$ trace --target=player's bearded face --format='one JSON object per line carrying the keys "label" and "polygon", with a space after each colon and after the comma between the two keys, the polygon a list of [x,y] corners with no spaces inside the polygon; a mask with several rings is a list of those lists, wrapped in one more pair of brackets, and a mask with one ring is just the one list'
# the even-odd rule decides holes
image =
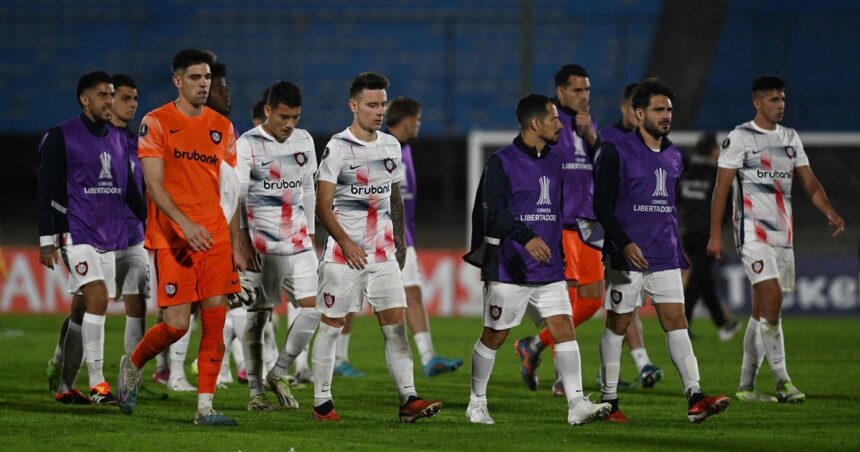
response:
{"label": "player's bearded face", "polygon": [[354,114],[359,127],[370,132],[377,132],[381,127],[387,107],[387,95],[386,90],[382,89],[378,90],[372,90],[364,89],[361,94],[354,99],[350,99],[350,106]]}
{"label": "player's bearded face", "polygon": [[84,91],[81,96],[81,100],[85,112],[88,117],[94,121],[99,122],[105,122],[110,121],[112,114],[111,110],[114,98],[114,89],[112,84],[108,83],[99,83],[94,87]]}
{"label": "player's bearded face", "polygon": [[661,95],[656,95],[651,97],[649,106],[645,110],[637,109],[637,115],[640,119],[646,132],[654,138],[659,138],[668,135],[671,128],[672,116],[672,104],[668,97]]}
{"label": "player's bearded face", "polygon": [[539,134],[544,141],[549,144],[554,144],[558,143],[559,131],[564,127],[560,120],[557,109],[555,105],[549,104],[548,107],[548,113],[540,123]]}
{"label": "player's bearded face", "polygon": [[267,105],[263,108],[267,118],[264,126],[277,140],[282,142],[287,140],[292,134],[300,119],[301,111],[301,107],[291,107],[280,102],[275,109]]}
{"label": "player's bearded face", "polygon": [[183,70],[179,70],[174,76],[174,83],[180,91],[180,96],[190,104],[196,107],[205,106],[211,84],[211,73],[208,64],[202,63],[190,66]]}

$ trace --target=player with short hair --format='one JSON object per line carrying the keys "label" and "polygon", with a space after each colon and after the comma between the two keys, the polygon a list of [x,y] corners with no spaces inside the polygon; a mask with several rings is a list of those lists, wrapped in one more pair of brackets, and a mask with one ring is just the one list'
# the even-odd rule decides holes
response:
{"label": "player with short hair", "polygon": [[[386,116],[386,124],[391,135],[398,139],[401,146],[403,164],[405,175],[401,185],[401,191],[405,209],[405,238],[407,247],[405,264],[401,272],[405,289],[407,304],[407,320],[420,355],[424,375],[430,377],[449,372],[453,372],[463,364],[463,360],[446,358],[436,355],[431,336],[426,308],[422,301],[420,268],[415,250],[415,220],[414,222],[417,183],[412,156],[412,150],[407,141],[417,137],[421,122],[421,106],[416,100],[397,96],[389,105]],[[348,359],[348,348],[352,315],[346,316],[346,325],[337,340],[336,366],[334,370],[335,375],[350,377],[363,377],[365,373],[352,366]]]}
{"label": "player with short hair", "polygon": [[[602,306],[602,301],[604,273],[600,245],[592,243],[591,232],[597,222],[592,206],[593,190],[593,156],[601,141],[596,123],[590,114],[590,80],[586,68],[575,64],[567,64],[558,69],[554,77],[556,96],[555,101],[562,127],[558,142],[553,147],[556,156],[561,157],[566,189],[580,195],[564,197],[562,242],[564,249],[565,272],[573,313],[574,326],[578,326],[594,316]],[[546,346],[552,346],[554,342],[548,328],[543,328],[538,335],[519,339],[514,346],[521,363],[521,375],[526,386],[531,390],[536,390],[538,385],[537,368],[540,363],[540,355]],[[637,365],[648,366],[640,376],[644,386],[650,387],[660,379],[662,371],[651,364],[641,343],[635,354]],[[552,393],[557,396],[563,396],[565,392],[561,378],[557,378],[552,387]],[[631,331],[634,341],[641,336],[641,331]]]}
{"label": "player with short hair", "polygon": [[487,161],[474,205],[471,251],[463,259],[480,268],[484,287],[483,331],[472,352],[471,394],[466,414],[471,423],[494,424],[488,412],[486,391],[497,351],[503,344],[511,328],[519,325],[528,306],[532,305],[548,327],[555,341],[556,365],[565,388],[568,405],[568,422],[573,426],[603,418],[609,412],[610,404],[593,404],[582,392],[580,353],[571,316],[572,310],[565,280],[562,246],[564,195],[579,196],[573,187],[567,187],[562,167],[563,157],[556,154],[550,147],[558,141],[562,127],[556,107],[549,97],[533,94],[520,99],[515,113],[522,131],[511,144],[494,153]]}
{"label": "player with short hair", "polygon": [[[744,351],[740,382],[736,397],[743,401],[777,401],[786,403],[801,402],[806,397],[792,382],[787,371],[781,316],[783,292],[793,292],[795,275],[794,268],[791,190],[794,177],[798,178],[804,191],[812,202],[826,217],[835,237],[843,234],[845,225],[830,203],[823,187],[811,169],[807,154],[796,130],[781,125],[786,105],[785,82],[776,76],[761,76],[752,81],[752,102],[756,112],[754,119],[736,127],[722,143],[711,209],[710,236],[707,253],[721,260],[722,246],[721,227],[729,186],[733,188],[733,211],[735,243],[746,274],[752,285],[752,313],[744,337]],[[765,355],[776,380],[776,398],[755,390],[755,379]]]}
{"label": "player with short hair", "polygon": [[359,312],[365,296],[374,310],[384,336],[386,363],[400,397],[399,417],[402,422],[414,422],[418,419],[435,415],[442,408],[442,402],[422,400],[414,387],[412,354],[406,335],[405,317],[406,303],[400,272],[405,260],[404,215],[400,184],[404,177],[401,159],[401,150],[397,139],[380,131],[386,110],[388,79],[376,73],[366,72],[354,77],[350,87],[348,104],[355,118],[350,127],[332,137],[323,154],[316,177],[317,187],[316,215],[329,234],[322,262],[319,268],[319,286],[316,306],[322,315],[312,352],[314,380],[314,419],[340,421],[332,401],[331,390],[336,340],[344,324],[344,317],[351,312]]}
{"label": "player with short hair", "polygon": [[[149,214],[145,239],[147,248],[154,250],[159,304],[164,311],[164,322],[149,329],[133,353],[124,355],[120,366],[119,391],[120,409],[127,414],[133,413],[143,365],[185,334],[189,326],[191,304],[199,303],[202,328],[199,356],[198,406],[194,424],[224,426],[236,425],[235,421],[214,410],[212,404],[216,382],[224,352],[223,331],[226,314],[225,295],[238,292],[240,288],[236,268],[245,269],[244,254],[238,247],[238,240],[230,241],[239,232],[235,206],[222,206],[222,184],[235,178],[232,168],[235,164],[235,135],[230,120],[205,106],[210,86],[210,57],[197,49],[186,49],[177,53],[173,60],[173,82],[178,91],[178,98],[148,113],[143,119],[140,130],[139,155],[147,185]],[[229,227],[224,217],[232,217]]]}
{"label": "player with short hair", "polygon": [[724,396],[705,396],[700,387],[698,366],[688,334],[680,269],[687,267],[680,245],[676,207],[678,182],[685,168],[684,155],[667,137],[671,128],[673,92],[671,88],[656,79],[649,79],[640,83],[633,92],[632,105],[640,124],[635,131],[601,145],[596,161],[594,210],[605,231],[604,253],[608,255],[607,283],[604,307],[607,312],[606,326],[600,344],[602,387],[602,400],[612,404],[611,421],[626,422],[626,418],[619,409],[617,391],[622,343],[634,310],[643,303],[644,295],[649,296],[666,335],[669,354],[679,373],[688,402],[688,419],[696,424],[728,407],[729,399]]}
{"label": "player with short hair", "polygon": [[[62,364],[55,400],[63,403],[112,405],[118,403],[103,375],[104,325],[108,299],[115,295],[115,251],[128,246],[126,216],[115,214],[130,207],[140,221],[146,217],[143,198],[133,182],[126,137],[119,129],[109,126],[114,95],[111,77],[106,72],[96,71],[85,74],[79,79],[76,90],[77,100],[82,109],[81,114],[48,130],[41,143],[38,192],[40,243],[40,262],[51,270],[58,261],[57,248],[61,248],[63,260],[70,272],[69,292],[74,294],[70,314],[61,330],[61,346],[53,361]],[[90,391],[88,398],[75,389],[75,381],[84,357],[87,364]]]}
{"label": "player with short hair", "polygon": [[[320,320],[320,313],[315,309],[318,280],[317,271],[318,263],[314,247],[314,214],[315,200],[314,174],[317,166],[313,139],[307,131],[297,128],[301,116],[302,98],[299,88],[291,82],[281,81],[271,87],[264,110],[266,121],[241,136],[237,143],[237,175],[241,186],[240,205],[244,204],[246,212],[239,210],[245,223],[240,233],[244,248],[249,251],[249,272],[244,273],[261,293],[247,309],[247,324],[244,334],[245,357],[247,361],[250,396],[248,411],[268,411],[274,408],[268,401],[265,391],[266,386],[274,392],[282,406],[298,409],[298,403],[291,393],[288,372],[293,362],[308,344]],[[263,379],[263,334],[274,307],[280,304],[282,284],[286,290],[292,304],[291,309],[298,310],[298,315],[289,328],[284,347],[271,371]]]}
{"label": "player with short hair", "polygon": [[[145,330],[147,302],[150,295],[150,279],[149,256],[144,247],[144,225],[130,209],[127,213],[128,237],[128,248],[115,251],[116,265],[116,300],[123,299],[126,312],[126,321],[124,343],[125,353],[131,353],[143,337]],[[112,78],[115,94],[112,109],[111,126],[117,128],[127,137],[129,158],[136,186],[140,193],[145,193],[143,174],[138,156],[138,133],[129,127],[129,123],[134,120],[138,105],[138,92],[135,80],[124,74],[114,74]],[[168,395],[151,391],[144,386],[140,386],[137,397],[154,400],[164,400]]]}

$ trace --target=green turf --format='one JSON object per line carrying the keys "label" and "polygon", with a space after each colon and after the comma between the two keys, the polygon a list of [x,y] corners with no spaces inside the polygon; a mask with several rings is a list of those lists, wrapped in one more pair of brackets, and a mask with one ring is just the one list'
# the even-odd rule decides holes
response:
{"label": "green turf", "polygon": [[[228,430],[193,426],[196,395],[171,393],[167,402],[141,402],[133,416],[124,416],[115,408],[58,405],[48,392],[43,367],[52,353],[61,316],[0,316],[0,450],[279,450],[392,450],[415,449],[469,450],[582,450],[612,447],[628,450],[705,449],[843,450],[860,448],[860,348],[860,329],[856,319],[786,319],[785,324],[789,369],[797,386],[807,393],[806,403],[794,405],[732,403],[727,412],[694,426],[686,420],[686,403],[656,320],[646,320],[646,340],[652,360],[666,371],[663,381],[651,390],[622,391],[622,408],[631,420],[627,426],[604,423],[575,427],[567,426],[565,401],[548,394],[553,375],[549,353],[540,369],[541,387],[532,393],[522,385],[512,347],[513,339],[534,331],[530,325],[518,326],[500,351],[488,390],[490,412],[497,424],[493,426],[470,425],[463,416],[469,395],[469,356],[481,327],[479,318],[433,319],[433,337],[439,354],[466,359],[467,364],[454,374],[425,379],[416,365],[416,385],[424,397],[444,399],[446,406],[437,417],[411,425],[397,423],[397,397],[385,366],[382,338],[373,318],[357,319],[351,345],[351,361],[368,375],[362,379],[334,378],[333,393],[342,424],[315,423],[310,417],[311,386],[294,391],[302,406],[298,411],[246,412],[247,388],[237,384],[216,393],[215,407],[238,419],[240,426]],[[711,393],[734,394],[741,357],[741,334],[728,343],[718,342],[714,328],[704,320],[696,322],[696,348],[704,388]],[[584,324],[579,331],[586,390],[599,397],[593,381],[598,369],[597,349],[602,322],[598,320]],[[123,318],[111,317],[107,321],[106,376],[115,384],[122,343]],[[772,376],[766,367],[759,379],[760,388],[773,394]],[[625,352],[621,376],[631,380],[633,363]],[[86,384],[85,371],[79,379],[79,390]],[[189,355],[195,356],[196,334]],[[164,390],[149,382],[149,388]],[[153,364],[146,369],[147,381]]]}

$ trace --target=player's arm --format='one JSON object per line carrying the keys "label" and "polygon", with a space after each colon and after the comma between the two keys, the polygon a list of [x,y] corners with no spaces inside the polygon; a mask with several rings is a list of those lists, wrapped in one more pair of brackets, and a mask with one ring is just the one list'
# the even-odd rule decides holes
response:
{"label": "player's arm", "polygon": [[249,231],[249,225],[247,219],[247,196],[249,191],[252,167],[252,157],[250,144],[247,138],[240,138],[236,144],[236,166],[235,171],[239,184],[239,197],[236,218],[237,222],[236,239],[239,245],[239,253],[243,253],[247,266],[247,270],[254,272],[261,272],[261,259],[253,245]]}
{"label": "player's arm", "polygon": [[593,203],[593,209],[598,220],[603,227],[607,238],[620,248],[628,263],[636,269],[647,269],[648,264],[637,244],[632,241],[622,227],[615,214],[615,209],[618,197],[620,177],[620,163],[617,150],[612,143],[604,143],[600,150],[595,167],[595,183]]}
{"label": "player's arm", "polygon": [[722,142],[718,162],[718,169],[712,194],[710,226],[710,235],[706,250],[708,254],[720,260],[722,251],[722,227],[729,191],[738,171],[743,165],[746,155],[746,151],[742,144],[742,138],[738,132],[731,132],[727,138]]}
{"label": "player's arm", "polygon": [[367,256],[363,248],[350,239],[338,222],[333,211],[332,207],[336,186],[333,182],[318,180],[317,187],[316,215],[322,225],[341,248],[345,259],[350,268],[357,269],[363,269],[367,263]]}
{"label": "player's arm", "polygon": [[314,242],[315,234],[315,218],[316,196],[316,189],[314,179],[314,174],[317,168],[317,162],[315,152],[310,152],[309,158],[303,180],[303,209],[306,217],[308,232],[312,242]]}
{"label": "player's arm", "polygon": [[65,145],[62,131],[58,128],[52,128],[46,134],[40,148],[40,157],[38,187],[37,189],[38,195],[40,258],[41,264],[52,269],[59,260],[54,239],[56,232],[54,222],[54,195],[58,187],[58,179],[60,174],[65,174],[66,169]]}
{"label": "player's arm", "polygon": [[524,246],[534,260],[547,264],[551,258],[551,251],[544,241],[525,224],[516,217],[509,207],[510,182],[499,158],[494,155],[488,159],[484,175],[483,197],[486,207],[487,223],[493,225],[494,230],[488,231],[490,236],[508,238]]}
{"label": "player's arm", "polygon": [[722,245],[722,226],[728,195],[732,182],[736,176],[737,172],[737,168],[722,168],[721,166],[718,170],[714,186],[710,211],[710,235],[707,247],[707,253],[719,260],[721,259]]}
{"label": "player's arm", "polygon": [[126,194],[124,199],[126,204],[141,222],[146,223],[147,209],[144,195],[139,190],[134,178],[134,171],[129,163],[128,169],[128,173]]}
{"label": "player's arm", "polygon": [[813,172],[809,165],[795,167],[795,173],[798,177],[805,192],[813,204],[817,208],[827,217],[828,225],[834,228],[833,236],[836,237],[840,235],[844,232],[844,221],[842,217],[836,213],[832,206],[822,185]]}
{"label": "player's arm", "polygon": [[599,145],[599,136],[590,114],[590,109],[589,104],[585,103],[577,107],[577,111],[574,120],[574,125],[577,132],[582,136],[589,148],[594,149]]}
{"label": "player's arm", "polygon": [[396,257],[401,271],[405,264],[406,251],[405,236],[405,219],[404,206],[399,182],[395,182],[391,184],[392,189],[390,198],[391,208],[391,218],[392,218]]}
{"label": "player's arm", "polygon": [[204,251],[210,249],[214,243],[211,235],[201,226],[193,222],[184,214],[164,187],[164,164],[162,158],[148,157],[141,157],[140,160],[147,186],[147,196],[155,203],[159,210],[166,214],[170,219],[180,227],[191,248],[195,251]]}

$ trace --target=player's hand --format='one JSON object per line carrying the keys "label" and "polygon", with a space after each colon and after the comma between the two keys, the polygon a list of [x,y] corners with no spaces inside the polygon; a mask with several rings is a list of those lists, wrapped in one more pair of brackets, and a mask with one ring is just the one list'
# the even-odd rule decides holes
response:
{"label": "player's hand", "polygon": [[536,236],[526,243],[525,247],[533,259],[541,263],[548,263],[551,258],[551,251],[544,241],[539,237]]}
{"label": "player's hand", "polygon": [[364,269],[367,263],[367,255],[364,250],[364,249],[348,238],[341,244],[339,244],[342,250],[345,259],[350,268],[355,269]]}
{"label": "player's hand", "polygon": [[706,248],[706,252],[708,255],[713,257],[717,260],[721,260],[722,244],[722,237],[711,237],[708,242]]}
{"label": "player's hand", "polygon": [[575,127],[579,134],[583,136],[587,136],[593,133],[590,112],[588,105],[584,104],[582,107],[578,107],[577,113],[574,120]]}
{"label": "player's hand", "polygon": [[648,268],[649,264],[643,255],[639,247],[634,243],[632,242],[623,248],[622,252],[626,259],[629,264],[635,268],[641,270],[645,270]]}
{"label": "player's hand", "polygon": [[188,223],[180,226],[185,237],[192,249],[197,252],[209,250],[214,245],[214,241],[210,233],[204,228],[198,224],[190,221]]}
{"label": "player's hand", "polygon": [[40,263],[50,269],[54,269],[54,267],[59,261],[58,251],[54,245],[40,246]]}
{"label": "player's hand", "polygon": [[833,237],[841,236],[844,232],[845,226],[843,218],[834,211],[830,211],[827,215],[828,225],[834,228]]}
{"label": "player's hand", "polygon": [[262,263],[260,255],[256,251],[246,230],[242,229],[239,234],[239,252],[244,256],[246,268],[239,270],[246,271],[257,272],[257,273],[261,272],[262,267]]}

